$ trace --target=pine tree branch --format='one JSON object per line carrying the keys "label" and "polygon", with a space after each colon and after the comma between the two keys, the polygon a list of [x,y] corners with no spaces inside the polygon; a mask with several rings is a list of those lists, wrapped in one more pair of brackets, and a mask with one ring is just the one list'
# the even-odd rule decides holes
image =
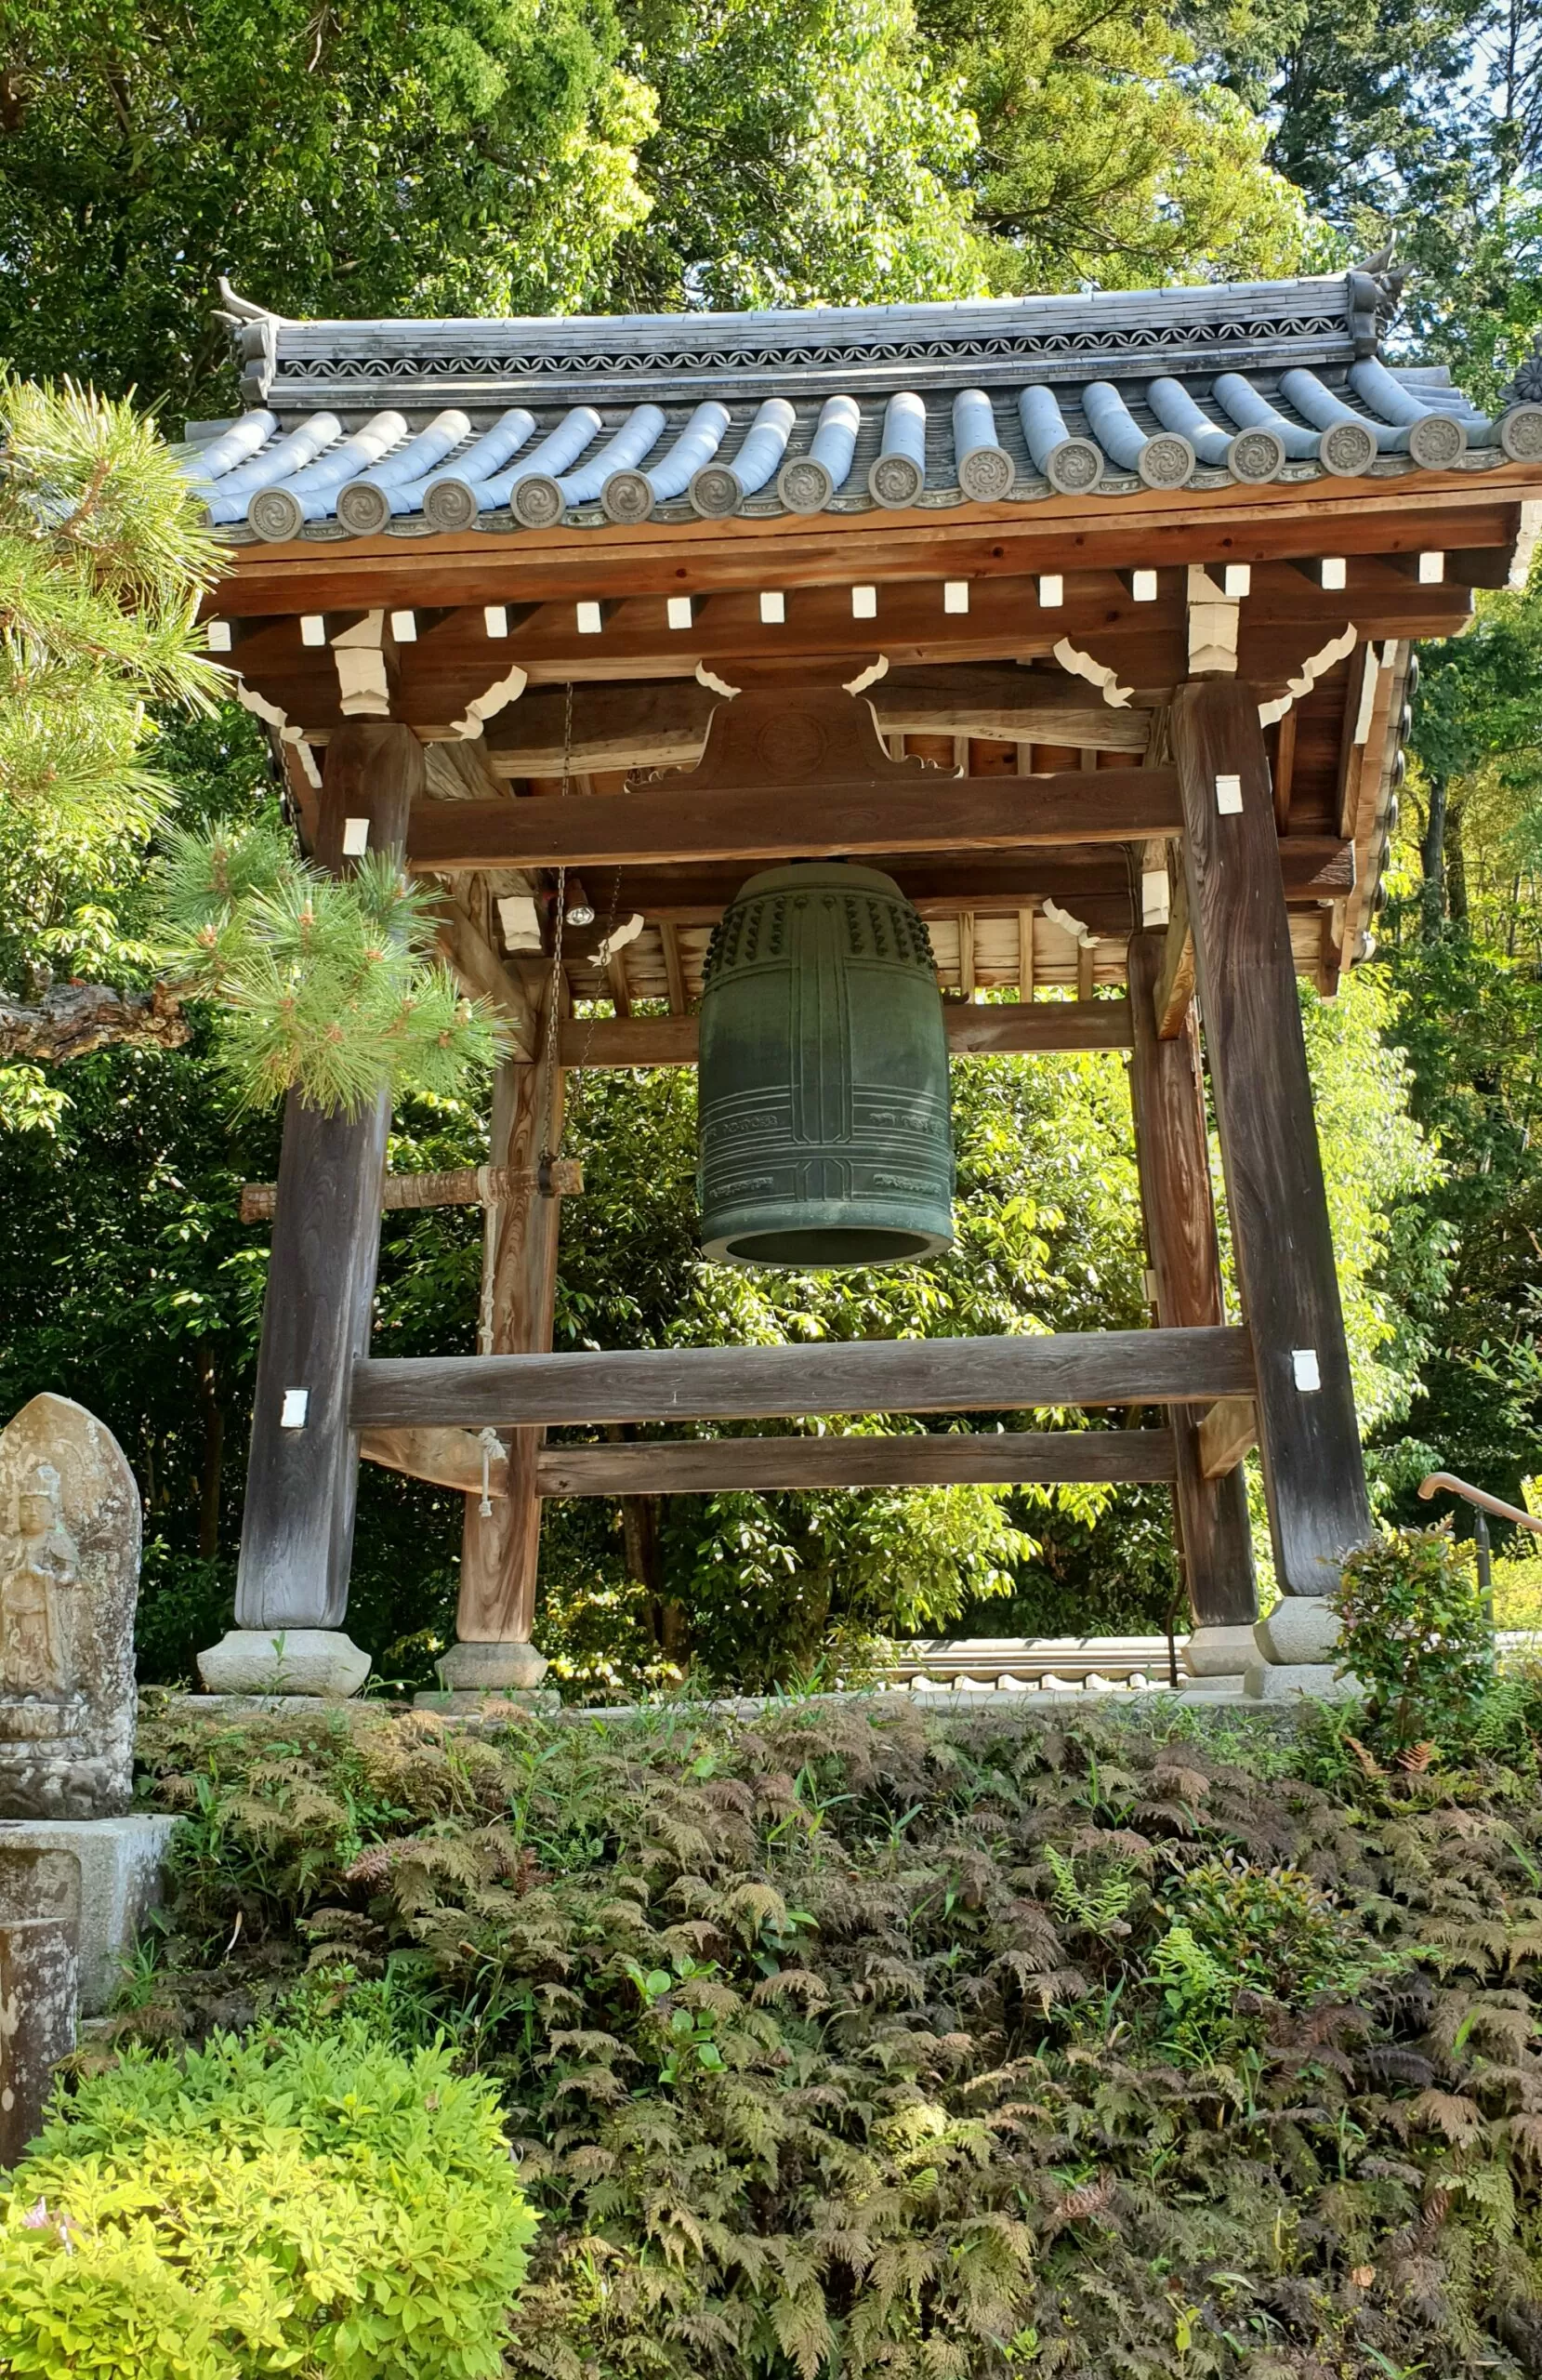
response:
{"label": "pine tree branch", "polygon": [[150,993],[123,992],[103,985],[68,983],[52,985],[35,1005],[20,1005],[0,992],[0,1062],[24,1060],[60,1064],[107,1046],[174,1048],[187,1043],[191,1028],[181,1013],[179,995],[159,985]]}

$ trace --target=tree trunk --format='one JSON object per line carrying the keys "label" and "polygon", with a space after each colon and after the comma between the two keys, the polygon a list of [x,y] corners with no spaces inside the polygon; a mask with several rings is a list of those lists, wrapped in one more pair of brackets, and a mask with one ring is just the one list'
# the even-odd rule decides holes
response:
{"label": "tree trunk", "polygon": [[1447,810],[1447,788],[1444,779],[1431,779],[1426,831],[1420,844],[1421,866],[1424,880],[1421,903],[1423,929],[1427,938],[1432,938],[1439,932],[1445,909],[1445,842]]}
{"label": "tree trunk", "polygon": [[195,1342],[195,1360],[203,1418],[204,1448],[201,1478],[199,1529],[199,1554],[212,1560],[218,1552],[224,1431],[224,1412],[218,1395],[217,1370],[213,1348],[206,1338]]}
{"label": "tree trunk", "polygon": [[1470,908],[1463,834],[1464,805],[1458,802],[1448,806],[1445,828],[1447,908],[1453,923],[1466,923],[1469,918]]}
{"label": "tree trunk", "polygon": [[[626,1495],[620,1498],[626,1563],[628,1575],[648,1591],[649,1625],[657,1649],[668,1659],[683,1659],[689,1650],[687,1618],[681,1606],[664,1593],[662,1551],[659,1540],[659,1498],[647,1495]],[[604,1435],[613,1443],[629,1442],[635,1434],[626,1424],[607,1424]]]}

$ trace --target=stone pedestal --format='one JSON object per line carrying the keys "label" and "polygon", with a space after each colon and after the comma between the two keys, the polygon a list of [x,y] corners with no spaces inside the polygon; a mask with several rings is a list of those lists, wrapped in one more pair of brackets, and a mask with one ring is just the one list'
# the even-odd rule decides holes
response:
{"label": "stone pedestal", "polygon": [[1326,1597],[1287,1594],[1255,1626],[1255,1654],[1247,1665],[1245,1689],[1249,1699],[1274,1703],[1299,1699],[1343,1700],[1360,1690],[1352,1677],[1338,1677],[1334,1664],[1341,1621]]}
{"label": "stone pedestal", "polygon": [[523,1711],[548,1711],[560,1707],[556,1692],[540,1690],[548,1664],[531,1642],[521,1639],[458,1642],[437,1664],[443,1691],[420,1694],[415,1699],[419,1707],[457,1714],[485,1712],[494,1715],[499,1705]]}
{"label": "stone pedestal", "polygon": [[16,1820],[0,1823],[0,1862],[11,1848],[68,1854],[77,1864],[79,1875],[79,2003],[82,2016],[104,2013],[122,1984],[125,1964],[150,1913],[162,1898],[165,1861],[178,1819],[171,1816],[144,1814],[85,1821]]}
{"label": "stone pedestal", "polygon": [[0,1844],[0,2168],[13,2167],[39,2129],[56,2065],[75,2047],[81,1873],[69,1851],[14,1841]]}
{"label": "stone pedestal", "polygon": [[1258,1656],[1254,1630],[1251,1623],[1201,1626],[1194,1629],[1181,1650],[1180,1664],[1190,1678],[1201,1680],[1223,1676],[1229,1678],[1239,1677]]}
{"label": "stone pedestal", "polygon": [[270,1632],[236,1629],[228,1632],[217,1646],[197,1655],[198,1670],[205,1691],[218,1695],[308,1697],[346,1699],[358,1693],[370,1674],[371,1659],[340,1630],[301,1629]]}

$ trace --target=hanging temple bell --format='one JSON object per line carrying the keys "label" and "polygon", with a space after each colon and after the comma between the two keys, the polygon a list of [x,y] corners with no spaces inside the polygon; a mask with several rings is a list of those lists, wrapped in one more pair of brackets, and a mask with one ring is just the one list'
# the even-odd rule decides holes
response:
{"label": "hanging temple bell", "polygon": [[779,866],[750,878],[724,916],[708,955],[699,1026],[700,1197],[705,1253],[741,1264],[813,1270],[890,1265],[928,1257],[951,1244],[954,1175],[947,1051],[942,1000],[927,927],[892,879],[876,869],[837,860]]}

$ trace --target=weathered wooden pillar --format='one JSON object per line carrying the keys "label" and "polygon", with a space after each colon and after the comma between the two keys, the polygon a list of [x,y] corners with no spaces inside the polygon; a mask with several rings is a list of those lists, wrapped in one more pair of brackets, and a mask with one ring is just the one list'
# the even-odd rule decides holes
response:
{"label": "weathered wooden pillar", "polygon": [[[256,1390],[236,1602],[236,1630],[199,1661],[205,1686],[225,1691],[354,1692],[362,1683],[370,1663],[341,1631],[346,1614],[357,1488],[357,1441],[347,1421],[351,1366],[367,1349],[376,1266],[389,1102],[384,1093],[359,1117],[323,1114],[293,1091],[286,1104]],[[423,748],[409,726],[386,721],[360,719],[336,731],[326,750],[316,858],[334,874],[348,872],[347,851],[402,851],[412,800],[424,786]]]}
{"label": "weathered wooden pillar", "polygon": [[[440,1664],[442,1678],[452,1692],[478,1697],[490,1691],[526,1691],[538,1686],[547,1665],[532,1643],[541,1523],[535,1464],[545,1434],[541,1428],[519,1428],[507,1433],[507,1491],[484,1516],[477,1496],[466,1497],[455,1646]],[[561,1200],[535,1192],[486,1210],[482,1311],[479,1320],[478,1353],[501,1355],[548,1351],[551,1346]],[[548,1118],[545,1067],[534,1064],[505,1063],[494,1085],[490,1161],[534,1170],[548,1130],[555,1144],[563,1114],[563,1076],[555,1074]]]}
{"label": "weathered wooden pillar", "polygon": [[1204,1033],[1215,1096],[1239,1288],[1255,1350],[1259,1440],[1278,1583],[1284,1594],[1325,1594],[1336,1584],[1341,1555],[1369,1533],[1370,1519],[1279,858],[1269,765],[1253,691],[1242,681],[1219,679],[1184,684],[1172,706],[1171,734],[1183,806],[1185,864]]}
{"label": "weathered wooden pillar", "polygon": [[[1164,1328],[1215,1327],[1226,1321],[1219,1246],[1210,1181],[1205,1101],[1198,1037],[1192,1008],[1175,1038],[1158,1038],[1153,998],[1162,965],[1163,937],[1146,931],[1132,936],[1127,950],[1133,1041],[1130,1085],[1140,1185],[1158,1322]],[[1194,1629],[1251,1629],[1258,1608],[1245,1474],[1240,1463],[1219,1478],[1206,1478],[1202,1465],[1197,1409],[1182,1405],[1168,1408],[1178,1457],[1174,1505]],[[1248,1656],[1239,1641],[1227,1659],[1238,1670]]]}

